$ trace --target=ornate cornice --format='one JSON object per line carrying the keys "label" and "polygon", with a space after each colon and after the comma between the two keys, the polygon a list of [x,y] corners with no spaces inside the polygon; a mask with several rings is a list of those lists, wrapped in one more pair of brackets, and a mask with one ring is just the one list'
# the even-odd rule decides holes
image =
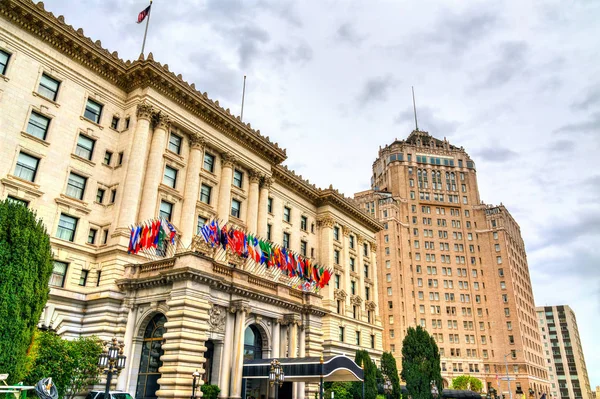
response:
{"label": "ornate cornice", "polygon": [[242,145],[254,151],[274,164],[279,164],[287,158],[286,151],[260,134],[260,130],[253,130],[250,124],[242,122],[239,117],[232,115],[229,109],[222,108],[217,101],[212,101],[207,94],[197,91],[194,84],[190,84],[184,81],[181,75],[175,75],[168,67],[155,61],[151,52],[145,60],[143,55],[133,62],[120,59],[116,51],[111,53],[103,47],[100,41],[95,41],[85,36],[82,29],[76,29],[66,23],[62,15],[57,17],[52,13],[45,10],[42,2],[36,4],[29,0],[1,0],[0,5],[0,15],[9,21],[39,38],[70,58],[127,92],[143,87],[152,87],[181,106]]}
{"label": "ornate cornice", "polygon": [[154,114],[153,115],[153,124],[155,129],[157,128],[165,130],[168,130],[171,124],[171,120],[169,116],[160,111]]}
{"label": "ornate cornice", "polygon": [[151,105],[144,102],[139,104],[138,103],[136,110],[136,114],[138,119],[142,119],[151,120],[154,110],[152,106]]}

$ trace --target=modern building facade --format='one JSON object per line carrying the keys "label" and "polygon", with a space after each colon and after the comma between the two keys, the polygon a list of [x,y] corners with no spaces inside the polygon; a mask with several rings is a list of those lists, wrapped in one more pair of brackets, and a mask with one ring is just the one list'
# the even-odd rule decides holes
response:
{"label": "modern building facade", "polygon": [[431,333],[440,348],[444,384],[449,385],[453,377],[466,374],[477,377],[488,387],[492,386],[500,392],[508,393],[508,375],[512,392],[529,390],[548,392],[547,374],[535,317],[534,303],[524,244],[518,225],[504,206],[485,205],[480,201],[475,165],[463,148],[435,138],[426,132],[415,130],[404,140],[397,140],[379,150],[378,157],[373,164],[372,188],[354,195],[365,209],[384,224],[384,229],[377,235],[378,249],[381,315],[384,327],[384,348],[392,352],[400,365],[402,342],[408,327],[421,325]]}
{"label": "modern building facade", "polygon": [[[244,359],[327,356],[342,353],[353,357],[356,349],[365,349],[377,360],[382,352],[382,330],[379,313],[375,234],[383,225],[333,188],[319,189],[283,166],[287,152],[202,93],[148,55],[132,62],[123,60],[43,8],[28,0],[7,0],[0,2],[0,196],[19,202],[38,212],[49,232],[55,258],[50,297],[40,323],[67,338],[95,335],[107,341],[114,336],[124,342],[128,363],[115,385],[139,398],[190,398],[193,371],[201,371],[205,382],[219,385],[221,398],[241,398],[244,380],[247,394],[259,398],[272,396],[265,381],[244,379],[243,366]],[[273,268],[267,269],[229,251],[215,250],[198,235],[201,227],[213,218],[268,240],[336,272],[329,285],[317,292],[296,288],[288,276]],[[170,222],[178,232],[176,245],[153,255],[128,253],[131,226],[160,216]],[[283,385],[287,398],[313,397],[315,388],[299,381]]]}
{"label": "modern building facade", "polygon": [[551,385],[551,394],[553,398],[561,398],[588,399],[592,398],[592,393],[575,314],[567,304],[557,306],[541,306],[536,308],[538,323]]}

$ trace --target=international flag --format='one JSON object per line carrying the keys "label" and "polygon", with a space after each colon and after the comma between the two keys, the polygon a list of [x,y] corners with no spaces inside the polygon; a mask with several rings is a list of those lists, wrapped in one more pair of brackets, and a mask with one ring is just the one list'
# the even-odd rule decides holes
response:
{"label": "international flag", "polygon": [[151,3],[150,5],[138,14],[137,24],[138,22],[138,24],[144,21],[145,18],[149,15],[151,7]]}

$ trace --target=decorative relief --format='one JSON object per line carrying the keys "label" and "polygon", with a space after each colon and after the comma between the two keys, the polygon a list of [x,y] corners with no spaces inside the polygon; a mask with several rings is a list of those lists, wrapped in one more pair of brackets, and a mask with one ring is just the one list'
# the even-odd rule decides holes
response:
{"label": "decorative relief", "polygon": [[365,305],[366,310],[370,311],[374,311],[375,310],[377,305],[376,305],[374,301],[367,301],[366,300]]}
{"label": "decorative relief", "polygon": [[343,289],[334,289],[334,297],[339,300],[345,301],[347,294]]}
{"label": "decorative relief", "polygon": [[322,228],[333,228],[334,226],[335,221],[334,220],[332,217],[324,217],[317,220],[317,227]]}
{"label": "decorative relief", "polygon": [[145,119],[150,120],[152,116],[153,112],[153,107],[150,105],[144,102],[137,105],[136,114],[138,119]]}
{"label": "decorative relief", "polygon": [[360,235],[356,235],[356,240],[358,245],[361,246],[364,242],[364,238]]}
{"label": "decorative relief", "polygon": [[363,301],[362,298],[356,295],[352,295],[350,299],[351,304],[356,305],[361,305]]}
{"label": "decorative relief", "polygon": [[170,118],[167,114],[163,114],[161,110],[153,115],[153,121],[155,130],[157,128],[168,130],[171,124],[171,122]]}
{"label": "decorative relief", "polygon": [[342,226],[342,232],[344,236],[348,237],[350,233],[350,228],[346,226]]}
{"label": "decorative relief", "polygon": [[267,189],[268,190],[269,190],[274,182],[274,179],[271,177],[267,176],[263,176],[261,182],[262,187]]}
{"label": "decorative relief", "polygon": [[373,243],[370,243],[370,245],[372,249],[372,251],[376,251],[377,249],[377,244],[375,242],[371,242]]}
{"label": "decorative relief", "polygon": [[221,154],[221,161],[222,167],[227,167],[232,168],[236,165],[237,159],[233,154],[228,152],[225,152]]}
{"label": "decorative relief", "polygon": [[194,236],[194,237],[192,241],[191,250],[202,254],[212,258],[214,255],[216,250],[200,236]]}
{"label": "decorative relief", "polygon": [[247,302],[242,300],[237,300],[232,302],[229,308],[229,312],[232,313],[244,312],[247,315],[251,313],[251,309]]}
{"label": "decorative relief", "polygon": [[235,252],[230,249],[231,248],[227,248],[226,253],[226,258],[228,263],[233,265],[237,268],[242,269],[246,259],[242,257]]}
{"label": "decorative relief", "polygon": [[206,141],[202,136],[197,133],[192,133],[189,138],[190,142],[190,146],[193,148],[203,149],[206,145]]}
{"label": "decorative relief", "polygon": [[225,332],[225,320],[227,312],[225,308],[217,305],[213,304],[211,308],[208,313],[209,317],[209,322],[211,332]]}
{"label": "decorative relief", "polygon": [[259,184],[261,180],[261,176],[260,172],[254,169],[250,169],[248,173],[250,183],[255,183]]}

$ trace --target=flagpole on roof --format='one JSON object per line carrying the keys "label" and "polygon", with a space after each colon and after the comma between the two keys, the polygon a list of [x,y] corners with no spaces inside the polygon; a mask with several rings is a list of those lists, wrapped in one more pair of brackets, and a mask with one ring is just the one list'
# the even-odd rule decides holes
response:
{"label": "flagpole on roof", "polygon": [[151,10],[152,0],[150,0],[150,4],[149,9],[145,30],[142,47],[141,54],[144,54],[144,52],[146,40],[148,29],[148,27],[151,15]]}
{"label": "flagpole on roof", "polygon": [[243,86],[242,101],[241,106],[241,110],[240,121],[244,122],[243,121],[244,101],[245,97],[246,79],[246,75],[244,75]]}

